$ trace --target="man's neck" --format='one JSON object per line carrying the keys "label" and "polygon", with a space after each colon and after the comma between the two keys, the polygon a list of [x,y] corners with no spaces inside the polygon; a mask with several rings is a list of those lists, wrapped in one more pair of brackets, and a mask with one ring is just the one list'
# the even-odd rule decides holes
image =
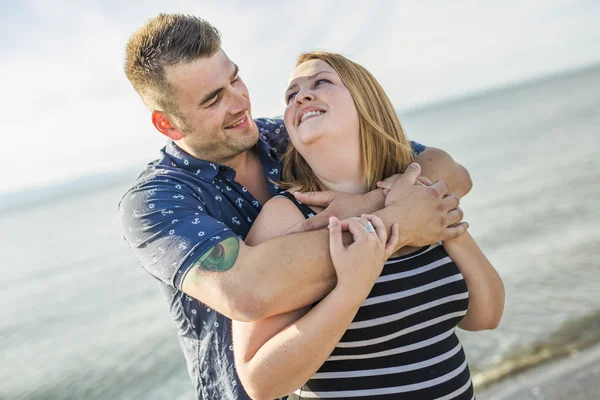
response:
{"label": "man's neck", "polygon": [[236,176],[235,181],[247,188],[254,197],[262,204],[263,204],[269,199],[270,195],[265,178],[262,164],[255,148],[252,148],[244,153],[244,158],[239,160],[235,160],[235,165],[227,164],[236,171]]}

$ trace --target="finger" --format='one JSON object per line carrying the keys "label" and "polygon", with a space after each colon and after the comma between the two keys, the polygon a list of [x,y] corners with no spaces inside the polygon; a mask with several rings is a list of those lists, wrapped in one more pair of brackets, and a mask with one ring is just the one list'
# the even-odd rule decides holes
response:
{"label": "finger", "polygon": [[448,194],[442,199],[442,203],[444,204],[445,209],[449,211],[454,209],[458,207],[460,203],[458,197],[453,194]]}
{"label": "finger", "polygon": [[447,219],[447,226],[452,226],[457,224],[461,222],[464,217],[464,213],[460,207],[458,207],[448,212]]}
{"label": "finger", "polygon": [[388,177],[383,180],[385,182],[392,182],[392,183],[396,181],[402,174],[394,174]]}
{"label": "finger", "polygon": [[393,186],[393,182],[389,181],[378,181],[377,183],[377,187],[385,189],[391,189]]}
{"label": "finger", "polygon": [[356,242],[360,240],[361,239],[365,239],[369,233],[366,229],[364,225],[357,219],[352,219],[348,220],[348,229],[353,236],[354,242]]}
{"label": "finger", "polygon": [[329,212],[326,210],[314,216],[304,220],[301,225],[303,229],[302,231],[309,231],[317,229],[321,229],[329,224],[329,219],[331,216]]}
{"label": "finger", "polygon": [[443,180],[437,180],[431,187],[436,189],[438,194],[443,198],[448,192],[449,190],[449,186],[447,182]]}
{"label": "finger", "polygon": [[411,185],[414,185],[421,172],[421,168],[419,164],[415,163],[411,163],[407,168],[403,175],[398,179],[403,181],[406,182]]}
{"label": "finger", "polygon": [[349,229],[349,220],[342,220],[341,219],[340,224],[342,231],[348,231]]}
{"label": "finger", "polygon": [[340,221],[335,217],[330,217],[328,226],[330,237],[329,243],[330,247],[330,253],[333,254],[340,252],[345,248],[342,241],[342,231]]}
{"label": "finger", "polygon": [[372,224],[375,229],[375,232],[381,243],[384,244],[387,242],[387,231],[383,222],[380,218],[374,215],[366,214],[364,214],[360,216],[368,220]]}
{"label": "finger", "polygon": [[434,183],[431,180],[426,177],[422,176],[419,176],[417,180],[427,186],[430,186]]}
{"label": "finger", "polygon": [[395,222],[392,226],[391,233],[385,248],[386,259],[390,257],[396,250],[398,248],[399,240],[399,224]]}
{"label": "finger", "polygon": [[449,240],[456,238],[468,231],[469,225],[467,222],[462,222],[458,224],[453,226],[447,227],[443,235],[442,241]]}
{"label": "finger", "polygon": [[300,192],[298,191],[293,193],[297,200],[305,204],[315,206],[328,207],[334,199],[335,195],[335,191],[311,192]]}
{"label": "finger", "polygon": [[390,189],[384,189],[383,193],[385,197],[386,196],[387,198],[388,193],[389,195]]}

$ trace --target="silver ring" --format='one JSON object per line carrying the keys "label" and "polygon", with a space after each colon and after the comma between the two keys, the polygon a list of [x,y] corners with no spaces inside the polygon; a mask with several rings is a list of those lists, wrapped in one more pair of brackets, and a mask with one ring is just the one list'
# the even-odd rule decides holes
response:
{"label": "silver ring", "polygon": [[376,232],[373,226],[370,221],[369,221],[365,227],[366,230],[371,233],[376,233]]}

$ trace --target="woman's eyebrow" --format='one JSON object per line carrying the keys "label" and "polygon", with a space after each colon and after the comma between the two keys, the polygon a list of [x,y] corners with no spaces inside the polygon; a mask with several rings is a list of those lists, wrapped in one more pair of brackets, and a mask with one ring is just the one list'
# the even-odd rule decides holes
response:
{"label": "woman's eyebrow", "polygon": [[[286,102],[287,100],[287,93],[291,90],[298,87],[298,85],[296,82],[296,80],[294,80],[294,81],[286,90],[284,95]],[[305,78],[312,79],[319,75],[319,74],[326,73],[332,74],[331,72],[327,71],[321,71],[311,75],[303,78]]]}

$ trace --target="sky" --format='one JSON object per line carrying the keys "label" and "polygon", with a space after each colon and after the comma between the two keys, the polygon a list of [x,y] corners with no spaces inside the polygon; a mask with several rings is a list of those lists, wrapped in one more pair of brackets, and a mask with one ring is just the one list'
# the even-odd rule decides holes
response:
{"label": "sky", "polygon": [[315,49],[339,52],[368,68],[380,82],[397,109],[408,109],[566,71],[600,62],[600,1],[526,0],[517,2],[461,0],[453,1],[354,0],[286,1],[181,0],[161,1],[40,1],[0,1],[0,83],[2,91],[0,102],[3,117],[0,194],[53,185],[92,174],[115,173],[143,165],[156,157],[165,140],[151,125],[150,116],[123,73],[125,43],[129,36],[150,18],[161,12],[194,14],[209,21],[221,31],[224,50],[237,65],[250,92],[253,117],[271,117],[283,114],[283,94],[296,57],[301,52]]}

